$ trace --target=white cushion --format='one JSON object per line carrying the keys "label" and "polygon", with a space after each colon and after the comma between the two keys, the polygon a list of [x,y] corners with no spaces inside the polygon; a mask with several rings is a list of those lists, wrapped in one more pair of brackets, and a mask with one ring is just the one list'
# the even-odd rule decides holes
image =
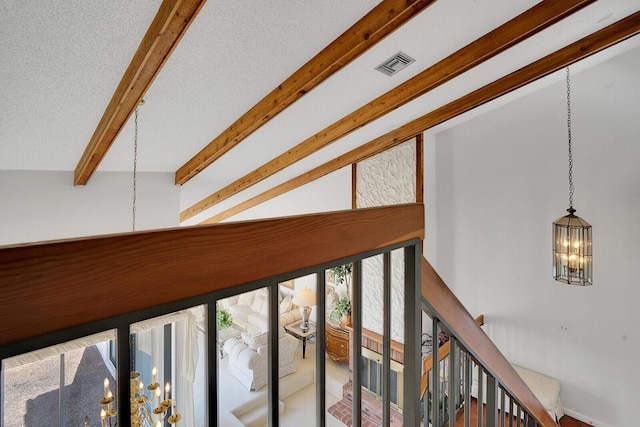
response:
{"label": "white cushion", "polygon": [[516,365],[512,365],[516,371],[538,399],[547,411],[551,414],[553,418],[557,418],[561,417],[563,413],[560,401],[560,385],[559,381],[555,379],[534,371],[529,370]]}
{"label": "white cushion", "polygon": [[245,305],[237,304],[229,307],[228,309],[231,315],[234,322],[238,320],[245,322],[247,321],[250,314],[253,313],[249,305]]}
{"label": "white cushion", "polygon": [[252,292],[247,292],[239,295],[238,300],[238,304],[243,305],[251,305],[253,301],[255,292],[251,291]]}
{"label": "white cushion", "polygon": [[247,334],[242,334],[243,339],[249,348],[253,350],[256,350],[261,347],[267,345],[268,341],[268,334],[269,333],[265,332],[254,336]]}
{"label": "white cushion", "polygon": [[237,304],[238,298],[238,296],[236,295],[223,299],[219,300],[219,302],[223,308],[228,308],[233,305]]}
{"label": "white cushion", "polygon": [[291,310],[292,308],[292,300],[291,295],[287,295],[282,301],[280,304],[280,313],[282,314],[287,312]]}
{"label": "white cushion", "polygon": [[253,301],[251,305],[251,309],[255,312],[260,313],[261,310],[264,303],[266,299],[261,297],[262,296],[256,296]]}
{"label": "white cushion", "polygon": [[259,311],[259,314],[263,316],[268,317],[269,311],[269,300],[267,299],[265,299]]}

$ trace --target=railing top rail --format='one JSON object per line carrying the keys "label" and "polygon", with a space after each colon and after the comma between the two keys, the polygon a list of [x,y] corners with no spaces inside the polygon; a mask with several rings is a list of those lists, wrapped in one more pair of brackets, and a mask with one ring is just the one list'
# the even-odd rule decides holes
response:
{"label": "railing top rail", "polygon": [[473,318],[428,262],[423,257],[421,268],[421,283],[423,299],[436,315],[484,368],[499,380],[505,390],[520,401],[523,407],[543,426],[557,426],[556,422],[551,417],[530,389],[482,329],[478,326]]}
{"label": "railing top rail", "polygon": [[230,288],[237,285],[280,275],[385,247],[424,236],[424,212],[422,204],[409,204],[378,208],[364,209],[254,221],[133,233],[13,246],[0,248],[0,346],[46,334]]}

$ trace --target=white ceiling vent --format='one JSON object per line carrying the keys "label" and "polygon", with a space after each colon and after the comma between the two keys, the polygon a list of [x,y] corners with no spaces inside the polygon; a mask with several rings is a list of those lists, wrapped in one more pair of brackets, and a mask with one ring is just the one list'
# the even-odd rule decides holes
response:
{"label": "white ceiling vent", "polygon": [[388,76],[392,76],[412,63],[416,60],[402,52],[399,52],[375,68],[377,70]]}

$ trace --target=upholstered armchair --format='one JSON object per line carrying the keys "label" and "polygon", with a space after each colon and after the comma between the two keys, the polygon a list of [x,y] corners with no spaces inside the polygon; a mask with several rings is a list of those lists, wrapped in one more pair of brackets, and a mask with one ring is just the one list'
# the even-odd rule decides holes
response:
{"label": "upholstered armchair", "polygon": [[[268,333],[264,332],[254,336],[243,332],[241,339],[231,338],[226,341],[223,348],[228,355],[228,365],[229,373],[235,377],[250,391],[259,390],[267,384],[267,371]],[[279,355],[279,377],[283,377],[296,371],[295,354],[299,344],[297,339],[285,333],[284,329],[281,325],[278,329]]]}

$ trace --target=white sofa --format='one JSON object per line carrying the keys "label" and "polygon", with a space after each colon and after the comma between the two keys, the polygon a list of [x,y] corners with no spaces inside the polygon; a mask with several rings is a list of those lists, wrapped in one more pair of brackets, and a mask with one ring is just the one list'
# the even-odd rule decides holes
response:
{"label": "white sofa", "polygon": [[[265,386],[267,382],[268,354],[268,332],[264,332],[257,335],[252,335],[244,332],[241,339],[231,338],[226,341],[223,347],[224,352],[228,354],[228,365],[229,373],[235,377],[250,391],[258,390]],[[278,327],[279,370],[279,378],[296,371],[295,354],[299,344],[298,340],[285,332],[282,326]]]}
{"label": "white sofa", "polygon": [[[254,333],[264,332],[268,330],[268,315],[269,309],[267,289],[263,288],[257,290],[248,292],[223,299],[219,301],[220,305],[228,310],[232,317],[232,322],[249,332]],[[291,301],[291,295],[286,295],[284,298],[280,297],[280,326],[286,326],[302,318],[298,308]]]}

